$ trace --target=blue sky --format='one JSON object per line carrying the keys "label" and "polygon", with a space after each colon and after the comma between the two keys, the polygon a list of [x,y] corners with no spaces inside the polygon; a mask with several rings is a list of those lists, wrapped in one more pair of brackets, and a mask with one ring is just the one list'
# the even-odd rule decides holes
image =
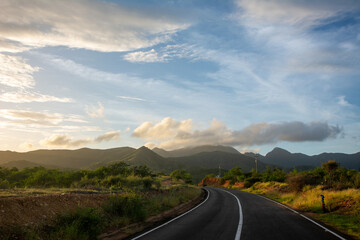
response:
{"label": "blue sky", "polygon": [[38,149],[109,148],[123,146],[139,147],[143,145],[171,149],[207,144],[232,146],[241,151],[256,151],[264,154],[277,146],[293,152],[316,154],[323,152],[358,153],[360,146],[360,2],[355,0],[335,1],[276,1],[254,0],[212,1],[118,1],[83,0],[72,1],[6,0],[0,3],[0,150],[28,151]]}

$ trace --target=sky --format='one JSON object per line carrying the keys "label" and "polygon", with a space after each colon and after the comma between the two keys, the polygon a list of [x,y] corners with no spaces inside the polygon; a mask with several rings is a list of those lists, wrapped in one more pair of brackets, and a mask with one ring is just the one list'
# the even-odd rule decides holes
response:
{"label": "sky", "polygon": [[311,155],[327,152],[355,153],[360,151],[360,0],[304,0],[300,1],[246,0],[221,1],[211,0],[185,1],[139,0],[123,1],[87,0],[1,0],[0,5],[0,149],[24,152],[39,149],[76,149],[84,147],[103,149],[128,146],[137,148],[144,145],[150,148],[158,147],[170,150],[201,145],[221,145],[232,146],[242,152],[253,151],[265,154],[275,147],[284,148],[291,152],[300,152]]}

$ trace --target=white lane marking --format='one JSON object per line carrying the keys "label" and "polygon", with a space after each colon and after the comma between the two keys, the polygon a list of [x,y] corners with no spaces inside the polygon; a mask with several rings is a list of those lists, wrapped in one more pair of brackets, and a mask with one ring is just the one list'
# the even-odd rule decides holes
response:
{"label": "white lane marking", "polygon": [[313,223],[321,228],[337,237],[342,240],[347,240],[334,232],[325,227],[311,219],[300,213],[285,205],[281,203],[277,202],[273,200],[260,195],[254,194],[255,195],[259,197],[263,198],[275,203],[288,209],[304,218]]}
{"label": "white lane marking", "polygon": [[134,240],[138,239],[160,228],[174,221],[191,212],[199,207],[207,201],[210,195],[210,192],[206,189],[205,188],[203,189],[207,191],[207,198],[201,203],[195,207],[180,215],[159,226],[152,229],[140,235],[133,238],[131,239]]}
{"label": "white lane marking", "polygon": [[222,189],[220,189],[220,190],[232,195],[233,196],[234,196],[237,201],[239,208],[239,222],[236,235],[235,238],[235,240],[240,240],[242,228],[243,223],[243,219],[242,208],[240,201],[237,196],[230,192],[226,191]]}

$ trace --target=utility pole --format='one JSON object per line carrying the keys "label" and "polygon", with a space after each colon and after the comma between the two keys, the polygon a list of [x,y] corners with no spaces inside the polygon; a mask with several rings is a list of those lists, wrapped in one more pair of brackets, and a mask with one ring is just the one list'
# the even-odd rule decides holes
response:
{"label": "utility pole", "polygon": [[218,176],[220,179],[221,175],[221,168],[219,164],[219,172]]}
{"label": "utility pole", "polygon": [[256,173],[258,173],[258,156],[259,155],[255,154],[255,161],[256,169]]}

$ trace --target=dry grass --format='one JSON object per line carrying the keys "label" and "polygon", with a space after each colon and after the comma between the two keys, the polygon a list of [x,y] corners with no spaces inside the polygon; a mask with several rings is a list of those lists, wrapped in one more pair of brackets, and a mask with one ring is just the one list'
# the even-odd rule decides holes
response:
{"label": "dry grass", "polygon": [[[242,190],[263,195],[270,198],[285,204],[297,210],[312,213],[312,217],[317,219],[340,230],[341,231],[354,237],[360,239],[360,189],[332,190],[323,190],[321,186],[305,186],[302,191],[298,193],[290,191],[286,183],[266,182],[268,183],[256,183],[250,188]],[[325,196],[325,205],[328,212],[323,214],[320,194]]]}

